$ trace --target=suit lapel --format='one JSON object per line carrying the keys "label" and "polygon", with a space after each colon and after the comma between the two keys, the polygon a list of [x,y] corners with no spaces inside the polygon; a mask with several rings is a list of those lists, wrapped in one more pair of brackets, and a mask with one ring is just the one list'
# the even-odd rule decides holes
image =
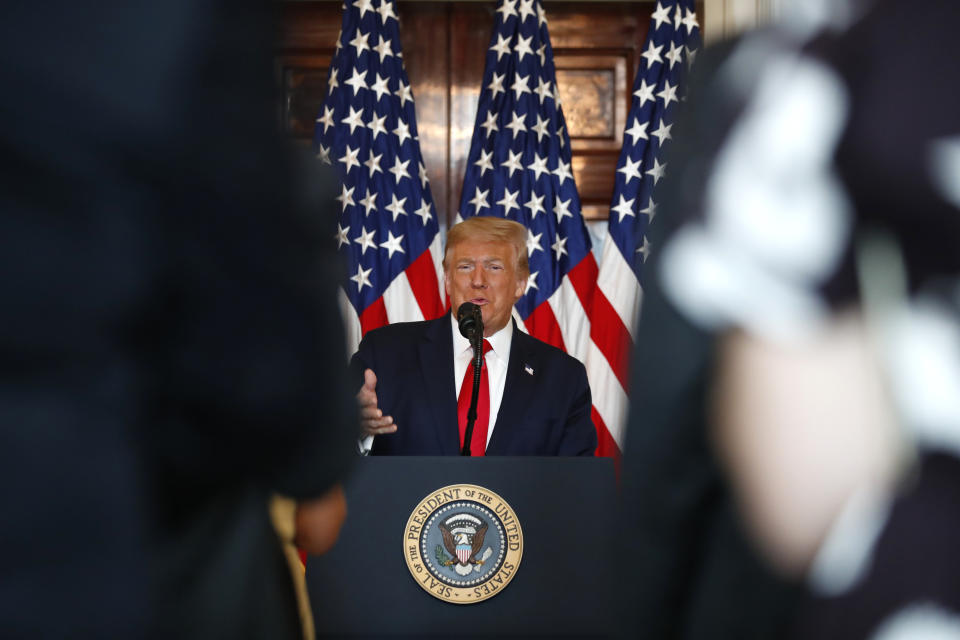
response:
{"label": "suit lapel", "polygon": [[457,408],[457,392],[454,385],[453,350],[451,335],[451,322],[449,313],[429,323],[419,346],[420,369],[423,380],[423,386],[427,394],[424,398],[413,400],[427,403],[431,406],[433,417],[433,428],[441,455],[456,455],[459,451],[459,442]]}
{"label": "suit lapel", "polygon": [[530,338],[518,329],[514,323],[512,340],[503,397],[492,435],[486,453],[488,455],[508,455],[516,425],[522,422],[530,401],[534,396],[535,377],[526,371],[529,366],[531,371],[537,366],[527,345]]}

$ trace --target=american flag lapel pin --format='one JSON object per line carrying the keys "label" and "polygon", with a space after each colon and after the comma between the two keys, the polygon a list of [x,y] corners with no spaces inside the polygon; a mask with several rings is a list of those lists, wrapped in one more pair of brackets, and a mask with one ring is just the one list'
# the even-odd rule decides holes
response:
{"label": "american flag lapel pin", "polygon": [[525,364],[524,367],[525,372],[529,375],[534,375],[534,368],[527,364]]}

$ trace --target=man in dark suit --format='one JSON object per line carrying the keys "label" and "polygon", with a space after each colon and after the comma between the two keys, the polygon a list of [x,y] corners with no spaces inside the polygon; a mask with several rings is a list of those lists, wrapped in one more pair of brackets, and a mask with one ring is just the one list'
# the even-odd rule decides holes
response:
{"label": "man in dark suit", "polygon": [[[477,421],[471,440],[471,453],[480,455],[592,455],[598,442],[591,418],[591,397],[584,366],[571,356],[520,331],[511,320],[512,307],[526,289],[528,270],[525,227],[515,222],[499,217],[474,217],[451,228],[444,257],[445,288],[454,310],[469,301],[481,308],[486,346]],[[376,455],[457,455],[461,450],[472,379],[471,352],[468,340],[459,334],[456,321],[448,314],[432,321],[394,324],[369,332],[351,361],[351,372],[365,380],[358,395],[361,411],[362,447]]]}

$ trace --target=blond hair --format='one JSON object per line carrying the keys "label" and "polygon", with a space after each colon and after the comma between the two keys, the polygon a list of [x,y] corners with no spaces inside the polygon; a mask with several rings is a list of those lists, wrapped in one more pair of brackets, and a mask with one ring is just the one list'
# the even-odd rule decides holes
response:
{"label": "blond hair", "polygon": [[529,276],[528,258],[526,248],[527,230],[522,224],[505,218],[494,216],[473,216],[453,226],[447,234],[447,241],[443,261],[444,271],[448,268],[447,260],[451,249],[458,244],[465,241],[488,242],[494,242],[512,245],[517,256],[516,272],[519,277],[524,278]]}

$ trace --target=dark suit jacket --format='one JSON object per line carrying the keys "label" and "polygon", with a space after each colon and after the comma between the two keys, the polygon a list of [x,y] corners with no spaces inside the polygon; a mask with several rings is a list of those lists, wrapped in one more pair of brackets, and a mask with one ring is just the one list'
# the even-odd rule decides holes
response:
{"label": "dark suit jacket", "polygon": [[[395,433],[375,437],[372,453],[376,455],[457,455],[459,451],[457,392],[454,383],[454,361],[450,317],[446,315],[433,321],[392,324],[372,331],[365,336],[351,362],[351,372],[360,381],[365,367],[376,372],[378,402],[385,415],[392,415],[398,428]],[[596,433],[591,418],[591,397],[584,366],[571,356],[522,332],[514,324],[511,350],[503,399],[486,455],[533,455],[556,456],[592,455],[597,445]]]}

